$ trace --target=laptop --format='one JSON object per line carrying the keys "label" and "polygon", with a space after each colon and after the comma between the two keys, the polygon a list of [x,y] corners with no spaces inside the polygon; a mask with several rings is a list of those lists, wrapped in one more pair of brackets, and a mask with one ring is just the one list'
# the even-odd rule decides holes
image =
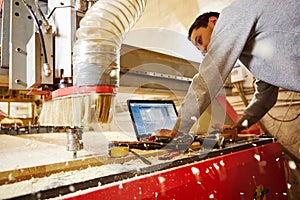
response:
{"label": "laptop", "polygon": [[147,141],[152,134],[156,131],[162,129],[172,129],[176,122],[178,115],[174,102],[170,100],[137,100],[131,99],[126,101],[127,103],[135,133],[138,141]]}

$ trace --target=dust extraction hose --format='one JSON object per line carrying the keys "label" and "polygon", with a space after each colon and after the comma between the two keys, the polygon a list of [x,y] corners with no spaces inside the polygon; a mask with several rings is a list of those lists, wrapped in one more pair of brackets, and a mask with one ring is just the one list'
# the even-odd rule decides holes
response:
{"label": "dust extraction hose", "polygon": [[80,28],[76,31],[77,40],[74,45],[73,52],[73,83],[75,86],[104,85],[116,87],[119,85],[120,57],[120,51],[122,43],[127,33],[135,24],[143,12],[146,4],[146,0],[99,0],[87,11],[85,16],[80,22]]}

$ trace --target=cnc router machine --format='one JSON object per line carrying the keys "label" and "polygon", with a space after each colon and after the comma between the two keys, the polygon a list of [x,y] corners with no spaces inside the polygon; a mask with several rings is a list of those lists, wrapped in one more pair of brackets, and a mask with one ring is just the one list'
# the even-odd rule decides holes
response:
{"label": "cnc router machine", "polygon": [[[121,52],[121,45],[126,34],[142,14],[146,4],[146,0],[101,0],[97,1],[85,0],[55,0],[51,1],[14,0],[2,2],[1,63],[1,73],[8,75],[9,90],[27,90],[30,95],[42,96],[43,104],[48,110],[40,116],[40,127],[46,132],[52,132],[59,126],[67,136],[60,134],[54,136],[35,132],[32,137],[37,138],[42,135],[39,140],[54,141],[46,147],[50,149],[58,144],[55,138],[66,140],[66,144],[60,145],[73,153],[74,158],[63,159],[53,163],[39,164],[2,170],[0,190],[4,193],[2,197],[9,199],[40,199],[56,197],[60,199],[220,199],[287,199],[287,193],[284,161],[280,144],[273,138],[264,136],[258,131],[255,136],[240,139],[236,133],[216,133],[212,135],[196,136],[193,144],[181,150],[181,144],[185,142],[185,138],[179,138],[169,141],[154,141],[165,144],[160,148],[156,148],[134,145],[133,141],[112,143],[116,138],[113,133],[106,133],[110,138],[109,145],[129,151],[122,156],[112,157],[105,152],[101,154],[83,153],[85,145],[82,138],[86,135],[92,141],[98,138],[100,133],[88,133],[88,124],[111,123],[115,109],[109,106],[113,104],[116,94],[135,84],[141,86],[145,80],[155,80],[145,91],[152,94],[158,91],[163,91],[167,87],[169,91],[186,90],[195,71],[192,63],[177,58],[124,45]],[[145,60],[139,62],[147,62],[149,52],[156,60],[171,68],[182,69],[177,66],[189,66],[190,72],[187,76],[156,71],[141,71],[129,67],[131,60]],[[227,120],[233,123],[237,118],[236,113],[223,96],[219,96],[212,104],[215,112],[223,113],[223,122]],[[36,143],[36,151],[51,156],[50,150],[39,150],[40,143]],[[16,188],[32,186],[31,190],[17,193]],[[6,145],[11,138],[9,134],[4,133],[2,142]],[[33,189],[36,182],[46,181],[46,186]],[[208,112],[209,119],[215,114]],[[17,155],[21,148],[13,151]],[[90,174],[80,178],[80,174]],[[87,101],[92,103],[85,107]],[[24,142],[28,147],[32,144]],[[105,151],[109,144],[105,143]],[[2,159],[10,159],[7,155]],[[31,135],[30,130],[25,133]],[[156,91],[151,90],[152,85]],[[104,104],[110,107],[104,108]]]}

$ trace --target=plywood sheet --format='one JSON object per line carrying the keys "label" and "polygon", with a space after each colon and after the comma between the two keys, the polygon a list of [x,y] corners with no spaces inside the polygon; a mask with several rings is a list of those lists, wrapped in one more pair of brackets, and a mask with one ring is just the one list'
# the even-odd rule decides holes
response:
{"label": "plywood sheet", "polygon": [[[84,169],[94,166],[100,166],[106,164],[117,163],[121,163],[138,158],[131,154],[122,158],[111,158],[108,154],[108,145],[110,140],[129,141],[134,141],[135,139],[119,132],[94,132],[90,131],[83,134],[84,149],[77,152],[78,157],[74,160],[73,153],[68,151],[66,147],[67,141],[67,133],[56,133],[32,134],[16,136],[4,135],[0,135],[0,156],[1,160],[0,165],[0,184],[11,183],[23,180],[27,180],[33,177],[41,177],[48,176],[54,173],[65,171]],[[167,152],[163,151],[141,151],[135,150],[140,154],[146,157],[161,155]]]}

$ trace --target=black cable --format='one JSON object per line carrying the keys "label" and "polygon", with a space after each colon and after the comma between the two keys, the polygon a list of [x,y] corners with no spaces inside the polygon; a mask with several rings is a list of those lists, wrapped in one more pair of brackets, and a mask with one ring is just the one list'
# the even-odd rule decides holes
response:
{"label": "black cable", "polygon": [[39,5],[39,4],[38,0],[35,0],[35,5],[37,9],[37,10],[42,18],[44,20],[42,21],[47,21],[45,16]]}
{"label": "black cable", "polygon": [[38,20],[32,9],[32,7],[24,0],[22,0],[23,4],[25,5],[29,12],[32,16],[36,25],[37,29],[38,29],[38,33],[42,49],[44,60],[44,64],[48,64],[47,54],[46,51],[44,39],[42,31],[40,27],[39,21]]}
{"label": "black cable", "polygon": [[280,119],[277,118],[273,116],[269,113],[267,113],[269,117],[271,117],[273,120],[281,122],[291,122],[297,119],[300,115],[300,113],[295,116],[294,118],[286,120]]}
{"label": "black cable", "polygon": [[[281,122],[291,122],[297,119],[300,115],[300,113],[297,114],[294,118],[285,120],[285,118],[286,114],[283,119],[279,119],[275,117],[268,112],[268,114],[267,112],[268,116],[272,118],[273,120]],[[290,108],[293,102],[293,96],[291,95],[294,95],[294,93],[290,93],[290,97],[289,95],[288,99],[292,96],[292,97],[289,104],[287,112],[288,112],[288,111]]]}
{"label": "black cable", "polygon": [[52,10],[47,18],[48,19],[49,19],[57,8],[66,8],[70,7],[71,8],[76,8],[73,6],[61,6],[59,7],[54,7],[54,9]]}

